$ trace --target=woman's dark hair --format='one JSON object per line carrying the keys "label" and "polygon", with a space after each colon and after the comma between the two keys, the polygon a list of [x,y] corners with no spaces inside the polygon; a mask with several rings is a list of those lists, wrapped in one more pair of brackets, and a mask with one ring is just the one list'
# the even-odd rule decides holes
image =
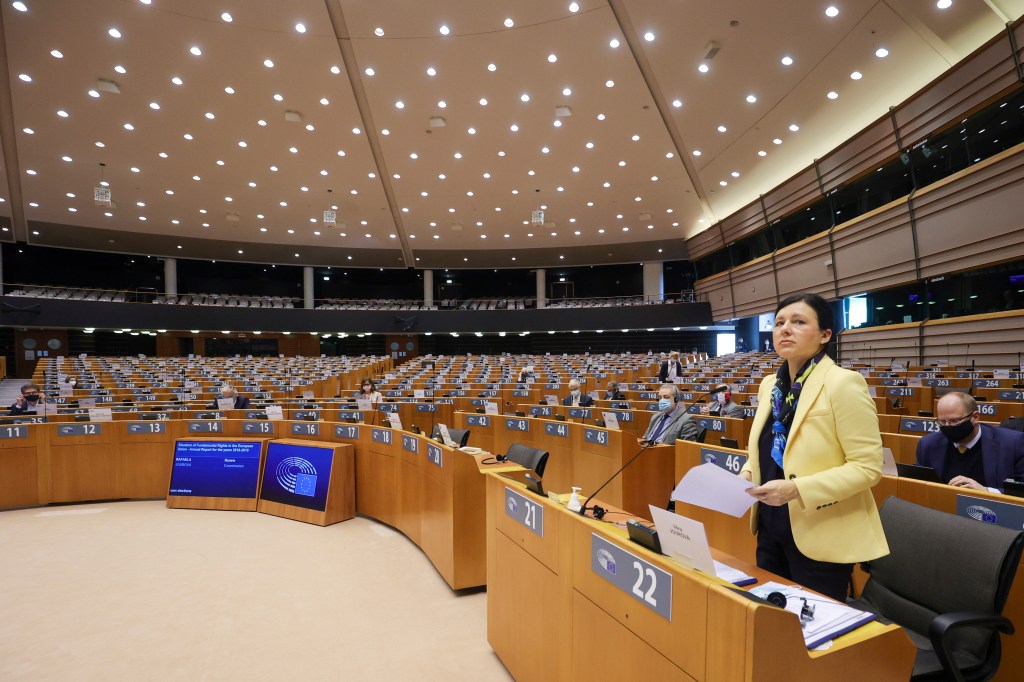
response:
{"label": "woman's dark hair", "polygon": [[362,391],[362,387],[366,384],[369,383],[371,387],[370,390],[371,392],[376,390],[376,382],[372,378],[368,377],[364,377],[360,383],[360,391]]}
{"label": "woman's dark hair", "polygon": [[776,316],[780,310],[791,305],[802,302],[809,306],[816,314],[820,330],[830,329],[835,333],[835,327],[834,316],[831,307],[826,300],[817,294],[809,293],[792,294],[777,305]]}

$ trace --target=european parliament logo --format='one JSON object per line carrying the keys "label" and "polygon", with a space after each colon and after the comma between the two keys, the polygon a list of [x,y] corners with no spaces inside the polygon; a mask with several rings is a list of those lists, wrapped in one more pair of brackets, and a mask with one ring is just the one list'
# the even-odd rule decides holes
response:
{"label": "european parliament logo", "polygon": [[278,483],[284,490],[297,495],[314,496],[317,478],[316,468],[308,460],[298,457],[289,457],[282,460],[276,467],[275,476]]}
{"label": "european parliament logo", "polygon": [[998,519],[996,512],[989,508],[981,505],[971,505],[966,508],[966,512],[971,518],[980,521],[997,525]]}

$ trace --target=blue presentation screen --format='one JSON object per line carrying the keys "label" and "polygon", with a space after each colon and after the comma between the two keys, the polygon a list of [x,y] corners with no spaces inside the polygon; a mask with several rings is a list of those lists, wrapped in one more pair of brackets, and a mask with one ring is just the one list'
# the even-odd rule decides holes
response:
{"label": "blue presentation screen", "polygon": [[226,498],[256,498],[262,442],[216,441],[176,441],[169,494],[179,496],[219,497]]}
{"label": "blue presentation screen", "polygon": [[333,457],[333,449],[327,448],[270,442],[268,448],[260,499],[320,511],[325,511]]}

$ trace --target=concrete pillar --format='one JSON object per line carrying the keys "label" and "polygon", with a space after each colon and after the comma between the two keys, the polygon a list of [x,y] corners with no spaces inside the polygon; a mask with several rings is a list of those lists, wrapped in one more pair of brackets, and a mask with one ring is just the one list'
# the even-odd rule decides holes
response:
{"label": "concrete pillar", "polygon": [[177,284],[176,259],[170,258],[164,258],[164,287],[166,296],[177,296]]}
{"label": "concrete pillar", "polygon": [[543,269],[536,269],[536,297],[537,301],[536,308],[546,308],[546,271]]}
{"label": "concrete pillar", "polygon": [[663,262],[645,262],[642,264],[643,272],[643,292],[646,302],[651,302],[664,299]]}
{"label": "concrete pillar", "polygon": [[304,266],[303,271],[303,282],[304,304],[305,309],[314,309],[314,270],[312,266]]}
{"label": "concrete pillar", "polygon": [[434,285],[433,270],[423,270],[423,295],[424,307],[429,308],[434,305]]}

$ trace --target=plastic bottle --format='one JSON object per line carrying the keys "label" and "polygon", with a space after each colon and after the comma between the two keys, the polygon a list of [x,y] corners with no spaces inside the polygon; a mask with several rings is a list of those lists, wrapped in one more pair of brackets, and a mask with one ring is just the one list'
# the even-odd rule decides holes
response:
{"label": "plastic bottle", "polygon": [[567,507],[570,511],[578,512],[581,509],[582,505],[578,494],[581,489],[580,487],[572,487],[572,493],[568,502]]}

